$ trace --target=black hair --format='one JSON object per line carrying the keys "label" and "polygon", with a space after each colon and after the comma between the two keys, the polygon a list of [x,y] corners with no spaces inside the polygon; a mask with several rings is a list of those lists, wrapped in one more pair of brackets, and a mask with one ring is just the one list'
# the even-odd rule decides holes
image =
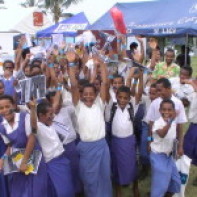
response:
{"label": "black hair", "polygon": [[122,86],[118,88],[117,93],[118,94],[122,92],[127,93],[130,97],[131,93],[130,88],[126,86]]}
{"label": "black hair", "polygon": [[22,50],[22,54],[21,55],[23,59],[25,59],[27,54],[30,54],[30,49],[28,48],[26,48]]}
{"label": "black hair", "polygon": [[12,65],[14,69],[15,65],[13,61],[11,60],[5,60],[3,64],[3,67],[5,67],[5,64],[9,63],[12,64]]}
{"label": "black hair", "polygon": [[113,84],[113,80],[117,78],[121,78],[124,83],[124,79],[121,75],[117,74],[114,74],[113,77],[112,82]]}
{"label": "black hair", "polygon": [[96,94],[97,91],[96,88],[94,85],[95,84],[87,83],[89,84],[85,84],[83,87],[82,91],[84,91],[85,88],[92,88]]}
{"label": "black hair", "polygon": [[135,42],[132,42],[130,45],[130,49],[131,51],[137,48],[138,46],[139,45]]}
{"label": "black hair", "polygon": [[79,85],[83,86],[89,84],[89,81],[86,79],[80,79],[78,82]]}
{"label": "black hair", "polygon": [[162,84],[164,88],[169,88],[170,89],[171,88],[171,84],[169,80],[166,78],[159,78],[161,79],[157,80],[156,84]]}
{"label": "black hair", "polygon": [[31,71],[35,68],[39,68],[41,71],[41,67],[38,65],[31,65],[30,67],[30,71]]}
{"label": "black hair", "polygon": [[181,47],[181,53],[185,53],[185,49],[187,49],[187,53],[191,52],[190,51],[190,50],[189,46],[185,47],[187,46],[183,45]]}
{"label": "black hair", "polygon": [[37,105],[37,115],[39,118],[39,114],[46,114],[48,110],[48,108],[51,108],[52,107],[50,103],[47,101],[43,101]]}
{"label": "black hair", "polygon": [[50,102],[51,101],[51,97],[54,97],[56,95],[56,91],[51,91],[46,94],[46,99]]}
{"label": "black hair", "polygon": [[42,63],[42,61],[40,59],[36,58],[32,60],[31,64],[33,67],[35,63],[39,63],[37,64],[36,65],[40,64],[39,65],[43,64]]}
{"label": "black hair", "polygon": [[188,72],[188,73],[191,78],[193,71],[192,67],[188,66],[184,66],[180,69],[183,69]]}
{"label": "black hair", "polygon": [[150,88],[156,88],[156,83],[152,83],[150,86]]}
{"label": "black hair", "polygon": [[169,48],[167,49],[165,54],[168,52],[170,52],[174,54],[175,56],[175,51],[171,48]]}
{"label": "black hair", "polygon": [[167,103],[172,105],[173,109],[175,109],[175,103],[170,99],[165,99],[161,102],[160,106],[160,110],[161,109],[163,105]]}
{"label": "black hair", "polygon": [[0,100],[9,100],[14,106],[15,102],[12,96],[8,95],[1,95],[0,98]]}

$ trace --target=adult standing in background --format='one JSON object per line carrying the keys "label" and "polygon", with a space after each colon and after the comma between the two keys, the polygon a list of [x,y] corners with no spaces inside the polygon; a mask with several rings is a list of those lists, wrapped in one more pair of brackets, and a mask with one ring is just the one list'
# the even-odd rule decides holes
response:
{"label": "adult standing in background", "polygon": [[161,78],[166,78],[170,79],[168,78],[179,76],[180,71],[180,67],[172,61],[175,59],[175,53],[173,49],[168,49],[165,54],[165,61],[157,64],[155,67],[155,69],[152,74],[152,78],[153,80],[157,80]]}

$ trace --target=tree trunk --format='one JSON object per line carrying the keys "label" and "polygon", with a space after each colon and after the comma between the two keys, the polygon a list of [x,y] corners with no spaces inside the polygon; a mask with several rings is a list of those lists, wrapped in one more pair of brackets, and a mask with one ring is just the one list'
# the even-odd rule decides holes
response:
{"label": "tree trunk", "polygon": [[58,0],[54,0],[54,6],[53,10],[54,16],[54,20],[56,24],[60,21],[59,20],[61,13]]}

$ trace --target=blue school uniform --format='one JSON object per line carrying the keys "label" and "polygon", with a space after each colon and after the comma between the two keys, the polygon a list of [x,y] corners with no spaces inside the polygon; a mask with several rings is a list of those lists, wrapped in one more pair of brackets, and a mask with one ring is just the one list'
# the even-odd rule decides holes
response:
{"label": "blue school uniform", "polygon": [[101,139],[101,140],[90,142],[85,142],[81,141],[79,142],[77,147],[80,155],[80,173],[82,181],[84,185],[84,189],[86,196],[87,197],[112,197],[112,187],[110,177],[110,158],[109,149],[107,143],[105,139]]}
{"label": "blue school uniform", "polygon": [[[54,191],[56,197],[74,197],[74,190],[72,180],[72,178],[70,164],[69,160],[66,158],[64,154],[61,155],[47,162],[47,171],[50,178],[50,180],[55,191]],[[50,197],[54,195],[54,194],[52,195],[50,195]]]}
{"label": "blue school uniform", "polygon": [[177,169],[176,165],[172,157],[173,156],[168,156],[167,154],[163,153],[155,153],[151,152],[150,154],[151,170],[152,173],[151,178],[151,197],[164,197],[164,196],[166,192],[175,193],[179,193],[180,191],[181,185],[181,181],[180,176]]}
{"label": "blue school uniform", "polygon": [[2,78],[2,82],[4,83],[4,94],[12,96],[15,96],[16,90],[15,92],[15,88],[13,84],[14,84],[14,79],[15,81],[14,77],[12,77],[8,80],[4,78]]}
{"label": "blue school uniform", "polygon": [[113,136],[112,135],[111,146],[111,150],[112,168],[112,172],[114,182],[120,185],[127,185],[131,183],[136,180],[137,174],[137,167],[136,162],[137,164],[136,155],[136,143],[135,136],[133,135],[130,136],[125,138],[121,138]]}
{"label": "blue school uniform", "polygon": [[[31,174],[27,176],[22,173],[13,173],[11,177],[11,180],[9,180],[10,196],[11,197],[36,197],[45,196],[47,197],[47,178],[46,167],[45,163],[41,160],[40,165],[38,170],[37,175],[35,175]],[[25,119],[26,113],[20,113],[19,122],[18,126],[12,133],[8,134],[7,133],[4,126],[0,124],[0,130],[1,134],[8,138],[8,139],[11,143],[13,148],[25,148],[27,143],[27,138],[25,130]],[[39,149],[37,145],[36,149]]]}
{"label": "blue school uniform", "polygon": [[68,144],[64,145],[65,153],[66,158],[70,161],[71,170],[73,179],[73,184],[75,188],[75,193],[80,193],[82,190],[82,184],[80,180],[79,171],[79,154],[77,150],[76,143],[77,142],[73,141]]}
{"label": "blue school uniform", "polygon": [[[5,178],[3,174],[3,171],[0,171],[0,191],[1,195],[0,196],[2,197],[6,197],[8,196],[8,192]],[[2,156],[5,152],[6,151],[6,147],[0,135],[0,157],[2,157]]]}
{"label": "blue school uniform", "polygon": [[183,142],[184,154],[187,155],[191,160],[192,158],[192,163],[197,166],[197,124],[191,123],[189,127],[187,132],[184,137],[184,144]]}

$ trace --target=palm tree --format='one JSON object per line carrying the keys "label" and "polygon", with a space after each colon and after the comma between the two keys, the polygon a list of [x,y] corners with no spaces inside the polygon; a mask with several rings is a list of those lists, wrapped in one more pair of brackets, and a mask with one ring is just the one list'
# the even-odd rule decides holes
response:
{"label": "palm tree", "polygon": [[23,6],[27,7],[28,4],[28,7],[37,6],[41,8],[43,8],[50,9],[54,16],[54,19],[55,23],[58,23],[60,16],[61,18],[62,12],[62,8],[67,8],[72,4],[76,4],[80,1],[82,0],[26,0],[26,3],[23,4]]}

